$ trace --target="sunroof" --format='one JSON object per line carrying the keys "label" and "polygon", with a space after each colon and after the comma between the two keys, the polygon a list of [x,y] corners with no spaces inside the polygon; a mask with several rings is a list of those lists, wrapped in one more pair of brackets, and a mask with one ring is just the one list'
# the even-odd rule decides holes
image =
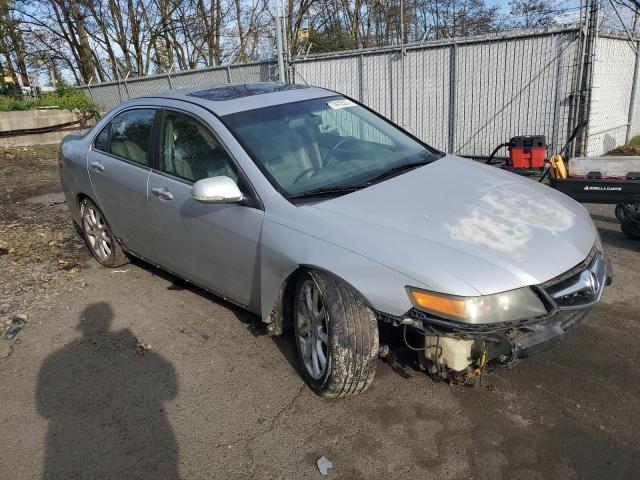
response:
{"label": "sunroof", "polygon": [[188,95],[214,101],[224,101],[257,95],[297,89],[309,88],[303,85],[275,83],[255,83],[251,84],[231,85],[225,85],[188,94]]}

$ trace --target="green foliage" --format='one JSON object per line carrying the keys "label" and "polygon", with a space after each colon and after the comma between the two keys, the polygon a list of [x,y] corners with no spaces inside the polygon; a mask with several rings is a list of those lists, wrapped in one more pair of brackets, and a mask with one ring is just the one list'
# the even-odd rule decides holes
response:
{"label": "green foliage", "polygon": [[96,113],[98,109],[94,102],[81,91],[61,83],[54,92],[43,93],[37,100],[22,100],[14,98],[0,98],[0,111],[14,111],[34,109],[44,107],[56,107],[67,110],[80,110],[85,112]]}
{"label": "green foliage", "polygon": [[317,53],[330,52],[340,50],[353,49],[357,47],[354,39],[349,32],[347,28],[338,22],[332,22],[325,27],[322,31],[317,31],[313,29],[309,32],[309,40],[312,44],[312,53]]}
{"label": "green foliage", "polygon": [[4,98],[0,98],[0,111],[20,111],[29,110],[31,107],[29,102],[23,101],[15,98],[9,97]]}
{"label": "green foliage", "polygon": [[52,92],[44,94],[33,103],[37,104],[32,108],[57,106],[61,109],[71,110],[76,109],[84,111],[94,112],[97,111],[97,107],[82,91],[74,89],[68,89],[68,90]]}
{"label": "green foliage", "polygon": [[2,81],[0,81],[0,95],[5,96],[16,97],[20,97],[20,88],[18,85],[10,83],[5,83]]}
{"label": "green foliage", "polygon": [[607,155],[622,156],[640,156],[640,135],[636,135],[630,139],[629,143],[624,145],[619,146],[607,153]]}

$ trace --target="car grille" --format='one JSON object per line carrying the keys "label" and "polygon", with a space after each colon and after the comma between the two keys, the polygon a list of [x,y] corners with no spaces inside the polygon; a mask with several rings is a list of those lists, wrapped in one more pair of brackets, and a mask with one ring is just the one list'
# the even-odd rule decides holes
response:
{"label": "car grille", "polygon": [[601,297],[606,281],[606,266],[603,254],[594,248],[585,261],[562,275],[539,286],[549,299],[560,309],[567,309],[584,308],[595,304]]}

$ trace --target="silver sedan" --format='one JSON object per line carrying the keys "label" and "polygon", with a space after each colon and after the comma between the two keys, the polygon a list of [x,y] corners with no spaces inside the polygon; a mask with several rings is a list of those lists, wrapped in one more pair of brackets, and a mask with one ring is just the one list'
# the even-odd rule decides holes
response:
{"label": "silver sedan", "polygon": [[595,228],[584,207],[548,187],[504,171],[437,151],[368,108],[344,96],[319,88],[270,83],[220,86],[206,89],[172,91],[123,103],[107,114],[87,134],[67,137],[61,145],[60,175],[71,213],[83,232],[89,249],[103,266],[118,267],[134,255],[259,315],[272,336],[292,329],[304,379],[318,394],[328,397],[348,396],[366,390],[374,376],[378,356],[386,350],[379,345],[378,328],[383,323],[400,329],[407,346],[417,351],[420,365],[434,378],[468,381],[488,364],[511,364],[559,341],[599,299],[611,275]]}

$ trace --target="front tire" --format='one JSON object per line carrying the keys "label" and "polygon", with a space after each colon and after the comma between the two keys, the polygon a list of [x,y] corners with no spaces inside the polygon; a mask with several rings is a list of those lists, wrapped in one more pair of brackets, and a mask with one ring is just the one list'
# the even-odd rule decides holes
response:
{"label": "front tire", "polygon": [[80,206],[81,222],[81,229],[86,243],[93,256],[98,262],[104,266],[112,268],[122,266],[130,261],[124,252],[120,243],[113,233],[105,217],[98,207],[89,198],[84,198],[81,202]]}
{"label": "front tire", "polygon": [[377,363],[378,351],[378,336],[377,321],[374,314],[351,289],[330,275],[321,272],[309,271],[300,275],[295,291],[293,317],[295,341],[302,373],[305,380],[316,393],[324,397],[335,398],[358,394],[366,390],[373,380]]}

